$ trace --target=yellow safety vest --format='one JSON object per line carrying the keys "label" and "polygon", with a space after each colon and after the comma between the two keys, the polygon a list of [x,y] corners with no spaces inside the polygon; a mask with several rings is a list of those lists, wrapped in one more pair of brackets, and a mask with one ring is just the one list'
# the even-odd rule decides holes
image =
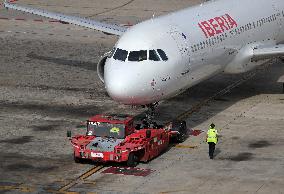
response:
{"label": "yellow safety vest", "polygon": [[217,144],[218,140],[217,135],[217,131],[214,127],[213,129],[211,128],[210,128],[207,133],[207,142],[212,142],[216,144]]}

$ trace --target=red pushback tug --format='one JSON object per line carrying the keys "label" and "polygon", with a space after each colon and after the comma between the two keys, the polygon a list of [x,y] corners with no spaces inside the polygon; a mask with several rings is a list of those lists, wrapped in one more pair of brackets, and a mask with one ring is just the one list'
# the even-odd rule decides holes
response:
{"label": "red pushback tug", "polygon": [[[185,139],[187,130],[185,121],[175,121],[170,123],[167,127],[157,126],[158,125],[148,126],[138,125],[134,126],[134,117],[127,115],[97,115],[90,118],[87,122],[87,131],[85,135],[77,135],[71,138],[71,143],[74,148],[74,158],[75,162],[80,162],[84,159],[89,159],[98,162],[107,162],[111,161],[116,162],[126,162],[128,166],[136,166],[139,161],[146,162],[159,155],[163,151],[168,148],[170,140],[174,138],[178,141],[182,141]],[[68,132],[68,137],[71,137],[71,131]]]}

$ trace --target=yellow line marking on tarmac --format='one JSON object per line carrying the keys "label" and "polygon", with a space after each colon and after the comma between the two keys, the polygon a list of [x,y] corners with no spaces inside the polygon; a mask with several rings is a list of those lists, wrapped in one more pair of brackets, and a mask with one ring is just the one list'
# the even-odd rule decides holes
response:
{"label": "yellow line marking on tarmac", "polygon": [[165,194],[172,193],[183,192],[187,192],[190,190],[173,190],[171,191],[166,191],[158,193],[160,194]]}
{"label": "yellow line marking on tarmac", "polygon": [[45,190],[49,193],[62,194],[81,194],[79,192],[69,191],[59,191],[49,190]]}
{"label": "yellow line marking on tarmac", "polygon": [[21,186],[21,184],[16,186],[14,185],[0,185],[0,191],[14,191],[16,190],[22,192],[32,192],[36,190],[32,187],[26,186]]}
{"label": "yellow line marking on tarmac", "polygon": [[174,146],[176,148],[188,148],[193,149],[198,148],[198,146],[192,145],[182,145],[179,144]]}
{"label": "yellow line marking on tarmac", "polygon": [[67,190],[71,189],[70,188],[83,181],[87,178],[91,176],[92,175],[97,172],[105,166],[101,165],[99,166],[97,166],[92,168],[86,172],[81,175],[77,178],[73,180],[59,189],[56,193],[61,193],[72,194],[67,191]]}
{"label": "yellow line marking on tarmac", "polygon": [[96,185],[96,181],[92,181],[84,180],[83,184],[94,185]]}

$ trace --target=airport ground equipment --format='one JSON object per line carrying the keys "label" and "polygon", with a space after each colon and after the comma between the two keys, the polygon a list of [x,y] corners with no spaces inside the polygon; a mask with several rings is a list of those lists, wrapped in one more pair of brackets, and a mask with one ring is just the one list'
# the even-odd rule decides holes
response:
{"label": "airport ground equipment", "polygon": [[183,141],[186,136],[186,125],[185,121],[174,121],[170,123],[165,127],[157,125],[154,123],[147,125],[147,123],[135,124],[134,117],[127,115],[97,115],[90,118],[87,122],[87,130],[85,135],[76,135],[71,138],[71,131],[68,132],[68,136],[70,137],[71,143],[74,149],[74,158],[75,162],[81,162],[84,160],[90,160],[96,162],[126,162],[127,166],[131,166],[133,167],[137,165],[139,161],[147,162],[157,156],[168,148],[172,139],[179,141]]}

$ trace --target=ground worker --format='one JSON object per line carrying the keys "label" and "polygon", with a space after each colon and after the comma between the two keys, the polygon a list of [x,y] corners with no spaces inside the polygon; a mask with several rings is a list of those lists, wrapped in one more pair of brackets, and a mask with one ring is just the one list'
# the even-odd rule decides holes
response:
{"label": "ground worker", "polygon": [[206,140],[209,146],[209,155],[210,159],[213,159],[215,148],[216,143],[217,145],[218,139],[218,133],[216,129],[215,130],[215,125],[213,122],[210,126],[210,127],[207,133]]}

